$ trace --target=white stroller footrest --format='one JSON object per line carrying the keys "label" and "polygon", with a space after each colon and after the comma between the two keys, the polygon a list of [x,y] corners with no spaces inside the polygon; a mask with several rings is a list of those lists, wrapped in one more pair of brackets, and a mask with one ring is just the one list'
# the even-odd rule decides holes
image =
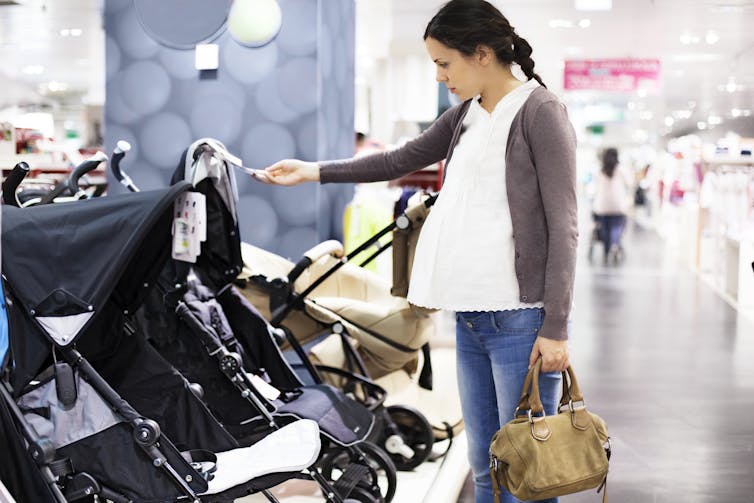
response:
{"label": "white stroller footrest", "polygon": [[217,453],[217,463],[213,478],[208,483],[208,490],[205,494],[217,494],[255,478],[272,473],[291,472],[298,472],[312,465],[318,457],[321,447],[320,432],[316,421],[301,419],[273,432],[252,446]]}

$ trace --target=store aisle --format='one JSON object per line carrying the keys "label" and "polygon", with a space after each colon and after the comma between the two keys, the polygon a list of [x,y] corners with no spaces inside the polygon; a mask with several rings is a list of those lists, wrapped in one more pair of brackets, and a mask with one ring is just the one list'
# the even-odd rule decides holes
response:
{"label": "store aisle", "polygon": [[[653,232],[630,225],[625,238],[627,261],[619,268],[588,264],[586,247],[580,251],[577,278],[572,360],[589,407],[607,420],[612,438],[613,456],[608,482],[609,500],[621,503],[741,503],[754,501],[754,353],[754,323],[738,313],[665,250],[665,243]],[[562,503],[597,503],[602,497],[592,491],[560,498]],[[473,503],[468,482],[458,503]]]}
{"label": "store aisle", "polygon": [[[754,502],[754,381],[754,324],[730,306],[664,249],[665,243],[654,233],[629,224],[626,240],[627,260],[620,268],[591,266],[579,255],[572,359],[589,406],[608,420],[614,455],[608,483],[610,499],[621,503],[672,502]],[[599,499],[591,492],[562,499],[567,503],[594,502]]]}

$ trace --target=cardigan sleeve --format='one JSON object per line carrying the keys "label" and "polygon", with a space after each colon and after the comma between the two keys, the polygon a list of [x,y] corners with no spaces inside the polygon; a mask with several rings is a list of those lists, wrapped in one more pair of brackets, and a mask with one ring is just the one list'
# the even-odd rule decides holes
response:
{"label": "cardigan sleeve", "polygon": [[440,161],[445,158],[451,143],[456,125],[460,119],[463,103],[449,109],[440,116],[430,127],[417,137],[399,148],[354,159],[320,162],[320,183],[349,182],[371,182],[395,179]]}
{"label": "cardigan sleeve", "polygon": [[576,170],[576,136],[564,106],[558,100],[550,100],[541,104],[536,111],[529,137],[529,141],[540,190],[548,234],[543,304],[546,315],[539,335],[548,339],[561,340],[567,339],[567,325],[573,297],[577,244],[578,240]]}

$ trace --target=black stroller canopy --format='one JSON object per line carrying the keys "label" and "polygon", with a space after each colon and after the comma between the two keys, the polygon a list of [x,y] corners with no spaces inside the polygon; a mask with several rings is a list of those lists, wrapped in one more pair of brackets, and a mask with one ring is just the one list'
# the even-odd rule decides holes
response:
{"label": "black stroller canopy", "polygon": [[[144,278],[155,278],[162,264],[161,257],[167,247],[157,244],[167,244],[171,238],[173,200],[181,193],[192,188],[189,183],[179,183],[167,189],[99,198],[77,202],[45,205],[22,209],[2,205],[2,269],[17,307],[37,322],[48,339],[62,347],[73,343],[103,308],[112,294],[122,309],[133,309],[138,306],[147,290]],[[15,337],[23,337],[28,334],[16,333],[11,326],[10,337],[12,346]]]}

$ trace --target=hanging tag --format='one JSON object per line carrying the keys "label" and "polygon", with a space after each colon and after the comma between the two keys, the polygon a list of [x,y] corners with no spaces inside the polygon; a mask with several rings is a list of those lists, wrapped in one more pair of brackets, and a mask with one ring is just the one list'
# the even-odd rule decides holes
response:
{"label": "hanging tag", "polygon": [[176,200],[174,206],[173,241],[172,258],[194,264],[201,251],[201,242],[206,240],[206,200],[204,195],[196,192],[187,192],[179,196]]}

